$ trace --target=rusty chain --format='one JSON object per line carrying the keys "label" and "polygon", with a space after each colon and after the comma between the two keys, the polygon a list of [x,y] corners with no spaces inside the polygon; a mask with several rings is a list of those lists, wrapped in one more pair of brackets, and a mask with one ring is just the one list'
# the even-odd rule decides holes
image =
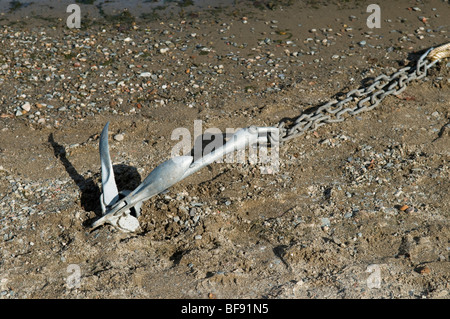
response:
{"label": "rusty chain", "polygon": [[[275,142],[282,143],[291,139],[299,136],[310,130],[314,130],[326,124],[341,122],[346,119],[345,114],[352,116],[371,110],[378,106],[385,97],[389,95],[397,95],[403,92],[411,81],[421,79],[428,75],[428,69],[432,67],[443,58],[450,57],[450,43],[434,48],[432,48],[425,52],[417,61],[415,66],[408,66],[401,69],[389,76],[384,74],[380,75],[374,79],[373,83],[368,86],[352,90],[347,93],[344,98],[340,100],[334,99],[319,107],[314,112],[304,113],[292,120],[282,120],[276,126],[279,130],[278,139],[273,136],[269,136],[272,143]],[[356,105],[352,107],[344,107],[347,103],[356,102]]]}

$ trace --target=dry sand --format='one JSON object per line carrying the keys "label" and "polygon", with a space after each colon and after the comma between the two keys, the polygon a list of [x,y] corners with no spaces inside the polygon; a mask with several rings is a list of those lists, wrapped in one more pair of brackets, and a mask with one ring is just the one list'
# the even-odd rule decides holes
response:
{"label": "dry sand", "polygon": [[[252,125],[270,126],[359,86],[380,74],[391,74],[424,50],[449,41],[449,1],[398,1],[380,2],[382,24],[380,29],[369,29],[366,24],[368,2],[282,1],[244,2],[223,7],[196,8],[176,6],[170,11],[154,10],[138,16],[133,11],[102,13],[99,6],[82,4],[82,29],[67,29],[64,17],[53,17],[54,12],[31,11],[32,5],[1,15],[0,52],[0,298],[449,298],[449,217],[450,213],[449,150],[450,92],[448,61],[440,62],[425,79],[413,82],[400,96],[388,96],[379,107],[340,123],[326,125],[280,146],[280,171],[275,174],[261,174],[258,165],[231,163],[213,164],[143,204],[140,231],[129,235],[106,225],[91,232],[86,224],[100,214],[100,162],[98,152],[98,136],[106,122],[110,121],[110,150],[120,189],[134,189],[154,167],[168,158],[176,141],[170,139],[173,129],[184,127],[193,132],[194,120],[203,120],[203,128],[234,128]],[[79,269],[80,280],[71,282]],[[124,140],[113,138],[120,133]]]}

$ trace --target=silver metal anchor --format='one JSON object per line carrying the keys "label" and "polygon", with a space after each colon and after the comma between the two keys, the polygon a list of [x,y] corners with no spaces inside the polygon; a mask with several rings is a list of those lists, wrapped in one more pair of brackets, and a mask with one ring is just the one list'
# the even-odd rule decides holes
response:
{"label": "silver metal anchor", "polygon": [[[99,148],[100,152],[102,183],[102,192],[100,199],[103,216],[92,223],[91,227],[95,228],[107,223],[112,225],[126,232],[133,232],[139,229],[139,223],[138,218],[141,210],[142,202],[164,191],[180,181],[229,153],[260,143],[274,142],[278,136],[278,128],[272,127],[258,127],[252,126],[238,130],[233,135],[224,145],[216,149],[195,161],[192,156],[180,156],[174,157],[162,163],[151,172],[135,190],[129,191],[118,192],[109,151],[108,140],[108,122],[103,129],[100,138],[100,143]],[[132,215],[132,209],[134,209],[136,217]]]}

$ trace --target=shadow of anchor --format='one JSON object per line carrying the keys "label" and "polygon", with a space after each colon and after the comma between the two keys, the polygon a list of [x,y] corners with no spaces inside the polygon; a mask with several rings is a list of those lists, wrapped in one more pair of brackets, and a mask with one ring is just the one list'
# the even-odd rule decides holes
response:
{"label": "shadow of anchor", "polygon": [[[92,177],[84,178],[76,169],[69,160],[64,146],[54,141],[53,132],[48,136],[48,141],[52,147],[54,152],[54,156],[59,159],[72,180],[73,180],[79,189],[81,194],[80,202],[83,209],[87,212],[93,211],[98,217],[102,216],[102,212],[100,202],[100,197],[101,191],[99,186]],[[132,189],[136,188],[141,182],[141,178],[136,168],[122,164],[112,166],[116,177],[117,186],[119,190]],[[84,224],[89,225],[91,221],[86,221]]]}

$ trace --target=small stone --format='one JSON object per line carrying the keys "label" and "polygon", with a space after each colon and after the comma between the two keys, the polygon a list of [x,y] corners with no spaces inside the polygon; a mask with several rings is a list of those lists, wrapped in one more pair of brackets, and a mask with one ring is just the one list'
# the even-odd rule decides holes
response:
{"label": "small stone", "polygon": [[410,207],[408,205],[404,205],[400,207],[399,210],[401,211],[405,211]]}
{"label": "small stone", "polygon": [[124,135],[120,133],[118,135],[117,133],[114,137],[114,140],[117,141],[123,141],[124,137]]}
{"label": "small stone", "polygon": [[322,218],[321,221],[321,226],[325,228],[325,227],[329,227],[331,224],[329,219],[327,218]]}
{"label": "small stone", "polygon": [[409,207],[403,211],[405,211],[405,213],[411,213],[415,211],[414,207]]}
{"label": "small stone", "polygon": [[27,102],[21,106],[22,110],[27,111],[25,112],[29,112],[31,108],[31,104],[28,102]]}
{"label": "small stone", "polygon": [[362,47],[364,47],[366,45],[366,41],[362,40],[364,41],[360,41],[358,44]]}
{"label": "small stone", "polygon": [[149,72],[143,72],[138,76],[143,77],[150,77],[152,74]]}
{"label": "small stone", "polygon": [[124,215],[126,216],[121,217],[118,221],[117,225],[125,231],[131,232],[135,232],[139,227],[139,223],[137,218],[128,214]]}
{"label": "small stone", "polygon": [[434,117],[439,118],[440,116],[439,112],[437,111],[433,112],[431,115]]}
{"label": "small stone", "polygon": [[202,235],[197,235],[193,238],[196,240],[201,240],[202,239]]}

